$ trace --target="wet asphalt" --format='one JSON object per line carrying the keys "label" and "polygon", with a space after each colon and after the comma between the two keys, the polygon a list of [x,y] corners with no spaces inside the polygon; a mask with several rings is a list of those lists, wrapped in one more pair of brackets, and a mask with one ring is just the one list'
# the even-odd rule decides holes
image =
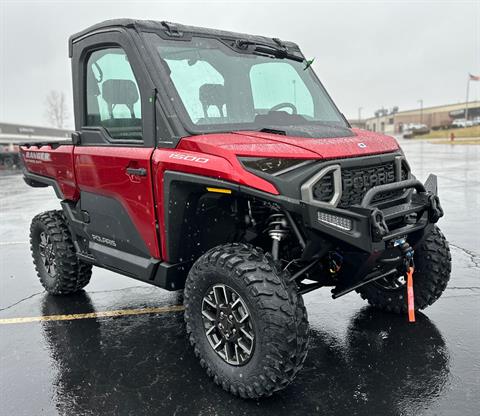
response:
{"label": "wet asphalt", "polygon": [[[438,175],[440,196],[446,214],[439,224],[451,243],[453,269],[450,284],[440,300],[417,317],[416,324],[408,324],[406,317],[374,312],[355,292],[333,301],[327,288],[305,295],[311,328],[310,350],[303,370],[291,386],[270,398],[257,401],[247,401],[233,397],[214,385],[195,359],[186,339],[181,311],[60,321],[0,324],[0,415],[342,415],[478,415],[480,397],[480,145],[436,145],[425,142],[401,141],[415,176],[424,181],[430,171]],[[43,291],[34,272],[28,247],[28,231],[31,218],[41,211],[61,208],[51,188],[32,189],[26,186],[19,175],[3,172],[0,176],[0,319],[74,314],[178,305],[182,303],[181,294],[164,291],[96,267],[91,282],[81,294],[67,297],[53,297]]]}

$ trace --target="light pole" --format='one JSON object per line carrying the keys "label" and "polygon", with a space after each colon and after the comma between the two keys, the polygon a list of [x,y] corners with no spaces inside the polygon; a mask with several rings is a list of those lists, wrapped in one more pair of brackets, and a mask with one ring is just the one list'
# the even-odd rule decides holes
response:
{"label": "light pole", "polygon": [[420,124],[423,124],[423,99],[421,99],[416,102],[420,103]]}
{"label": "light pole", "polygon": [[469,88],[471,77],[470,73],[469,76],[467,80],[466,98],[465,111],[465,117],[466,123],[468,120],[468,114],[469,108],[468,110],[469,92]]}
{"label": "light pole", "polygon": [[358,121],[361,121],[361,112],[363,108],[364,107],[359,107],[358,110]]}
{"label": "light pole", "polygon": [[469,105],[468,107],[469,101],[469,89],[470,81],[480,81],[480,76],[478,75],[474,75],[470,74],[468,75],[467,84],[466,96],[465,115],[465,120],[468,121]]}

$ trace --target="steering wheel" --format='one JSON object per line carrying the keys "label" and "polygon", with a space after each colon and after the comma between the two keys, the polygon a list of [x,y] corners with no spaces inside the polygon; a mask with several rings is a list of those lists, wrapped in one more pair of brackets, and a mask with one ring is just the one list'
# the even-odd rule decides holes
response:
{"label": "steering wheel", "polygon": [[270,112],[277,111],[283,108],[288,108],[292,110],[292,114],[297,114],[297,109],[295,105],[291,103],[285,102],[281,103],[280,103],[272,107],[269,111]]}

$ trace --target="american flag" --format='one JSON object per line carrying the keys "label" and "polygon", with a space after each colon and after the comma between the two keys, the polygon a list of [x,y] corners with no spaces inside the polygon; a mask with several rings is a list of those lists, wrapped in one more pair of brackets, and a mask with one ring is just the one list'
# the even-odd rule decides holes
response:
{"label": "american flag", "polygon": [[475,75],[469,74],[469,80],[472,81],[480,81],[480,77],[479,75]]}

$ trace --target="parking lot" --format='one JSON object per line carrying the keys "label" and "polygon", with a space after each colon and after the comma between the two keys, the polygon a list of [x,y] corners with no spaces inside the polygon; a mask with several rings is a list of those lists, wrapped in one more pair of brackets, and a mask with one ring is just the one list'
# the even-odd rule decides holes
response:
{"label": "parking lot", "polygon": [[[310,351],[303,370],[291,386],[273,397],[256,402],[237,399],[214,385],[194,357],[185,336],[180,293],[164,291],[96,267],[91,282],[82,293],[67,297],[54,297],[43,291],[33,269],[28,242],[29,222],[36,213],[60,207],[52,188],[28,188],[18,173],[0,172],[0,415],[100,414],[105,415],[301,415],[477,415],[480,399],[480,167],[480,146],[468,145],[432,144],[426,141],[403,140],[402,145],[415,175],[423,181],[431,171],[439,176],[439,194],[446,214],[439,224],[451,244],[453,268],[450,284],[441,299],[422,314],[417,314],[417,323],[408,324],[407,317],[373,312],[355,292],[333,301],[327,288],[305,295],[311,328]],[[43,321],[42,316],[56,316]]]}

